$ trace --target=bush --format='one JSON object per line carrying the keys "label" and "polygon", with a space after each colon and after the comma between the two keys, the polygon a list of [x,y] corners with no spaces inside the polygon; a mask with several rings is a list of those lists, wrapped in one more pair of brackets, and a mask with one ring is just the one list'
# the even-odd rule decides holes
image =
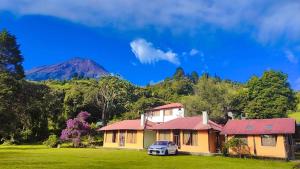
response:
{"label": "bush", "polygon": [[2,145],[7,146],[15,145],[15,142],[11,140],[5,140]]}
{"label": "bush", "polygon": [[57,136],[55,135],[50,135],[48,139],[47,140],[43,142],[43,144],[51,148],[57,147],[60,142]]}
{"label": "bush", "polygon": [[226,155],[228,152],[228,149],[230,149],[234,152],[241,158],[243,153],[247,152],[247,153],[249,152],[249,148],[246,142],[245,143],[242,139],[235,137],[234,137],[230,139],[225,143],[225,149],[226,147],[227,151],[222,150]]}

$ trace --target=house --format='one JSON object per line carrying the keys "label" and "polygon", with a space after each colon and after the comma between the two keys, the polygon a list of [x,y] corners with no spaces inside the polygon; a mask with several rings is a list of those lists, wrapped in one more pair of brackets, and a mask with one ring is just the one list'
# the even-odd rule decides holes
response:
{"label": "house", "polygon": [[[264,157],[269,157],[289,159],[294,159],[294,142],[292,136],[295,132],[295,128],[296,124],[295,120],[290,118],[277,118],[273,119],[262,119],[240,120],[229,120],[222,130],[222,134],[226,135],[228,140],[233,137],[237,137],[242,139],[248,145],[243,148],[243,154],[248,155]],[[230,149],[229,153],[233,154],[237,153]]]}
{"label": "house", "polygon": [[100,131],[104,131],[104,136],[103,147],[118,148],[126,148],[141,149],[146,148],[156,141],[156,132],[151,128],[155,125],[172,120],[176,118],[184,116],[184,109],[182,104],[178,103],[173,103],[157,107],[156,107],[146,111],[146,113],[141,115],[141,119],[131,120],[126,120],[115,123],[101,128]]}
{"label": "house", "polygon": [[145,120],[147,120],[156,123],[163,123],[180,117],[184,117],[184,106],[180,103],[173,103],[169,104],[157,107],[151,109],[146,111],[145,116]]}
{"label": "house", "polygon": [[219,134],[223,127],[209,120],[208,117],[207,112],[203,112],[203,116],[185,117],[180,117],[170,121],[153,126],[152,129],[156,131],[156,140],[167,140],[175,142],[178,146],[180,151],[194,153],[206,153],[204,154],[212,153],[216,153],[220,148],[222,139]]}
{"label": "house", "polygon": [[172,103],[150,109],[146,113],[141,115],[141,119],[133,120],[126,120],[109,125],[102,128],[99,130],[104,132],[104,139],[103,146],[113,148],[127,148],[142,149],[147,147],[157,140],[167,140],[174,141],[179,147],[179,151],[198,153],[215,153],[219,147],[220,143],[220,139],[219,134],[223,127],[209,120],[208,117],[207,112],[203,112],[203,116],[188,117],[184,117],[184,108],[182,104],[178,103]]}

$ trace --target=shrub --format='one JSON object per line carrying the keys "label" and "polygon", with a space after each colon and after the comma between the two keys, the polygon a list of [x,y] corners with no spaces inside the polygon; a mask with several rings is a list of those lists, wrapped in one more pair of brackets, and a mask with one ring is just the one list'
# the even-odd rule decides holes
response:
{"label": "shrub", "polygon": [[80,112],[77,116],[76,118],[67,120],[66,125],[67,123],[67,126],[61,133],[60,139],[64,141],[72,141],[74,147],[78,147],[82,146],[81,140],[82,138],[83,137],[89,134],[90,130],[90,126],[86,120],[90,115],[88,112]]}
{"label": "shrub", "polygon": [[5,140],[2,145],[7,146],[15,145],[15,142],[11,140]]}
{"label": "shrub", "polygon": [[[225,148],[228,149],[230,149],[239,155],[240,159],[242,156],[243,152],[248,151],[247,149],[248,147],[246,143],[241,139],[239,138],[234,137],[230,139],[225,143]],[[226,153],[228,152],[223,151]]]}
{"label": "shrub", "polygon": [[47,140],[43,142],[43,144],[51,148],[57,147],[60,142],[57,136],[55,135],[50,135],[48,139]]}

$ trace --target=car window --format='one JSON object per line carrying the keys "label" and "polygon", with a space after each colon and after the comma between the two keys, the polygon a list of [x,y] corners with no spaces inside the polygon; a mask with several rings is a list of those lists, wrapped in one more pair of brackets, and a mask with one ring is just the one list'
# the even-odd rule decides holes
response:
{"label": "car window", "polygon": [[153,144],[156,145],[168,145],[168,142],[166,141],[157,141]]}

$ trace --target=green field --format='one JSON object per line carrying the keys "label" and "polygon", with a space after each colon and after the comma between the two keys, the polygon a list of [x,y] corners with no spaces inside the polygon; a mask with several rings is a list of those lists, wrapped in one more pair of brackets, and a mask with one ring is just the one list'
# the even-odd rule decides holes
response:
{"label": "green field", "polygon": [[146,169],[194,169],[198,168],[213,169],[253,169],[251,168],[260,169],[291,169],[297,163],[291,162],[247,159],[243,159],[224,157],[212,157],[198,156],[184,155],[160,157],[161,156],[148,156],[145,151],[127,150],[101,149],[89,149],[85,148],[79,149],[70,148],[50,149],[43,146],[0,146],[0,168],[3,169],[20,168],[25,169],[30,168],[37,169],[48,168],[81,169],[98,168],[103,169],[107,168],[112,169],[135,169],[139,168]]}

